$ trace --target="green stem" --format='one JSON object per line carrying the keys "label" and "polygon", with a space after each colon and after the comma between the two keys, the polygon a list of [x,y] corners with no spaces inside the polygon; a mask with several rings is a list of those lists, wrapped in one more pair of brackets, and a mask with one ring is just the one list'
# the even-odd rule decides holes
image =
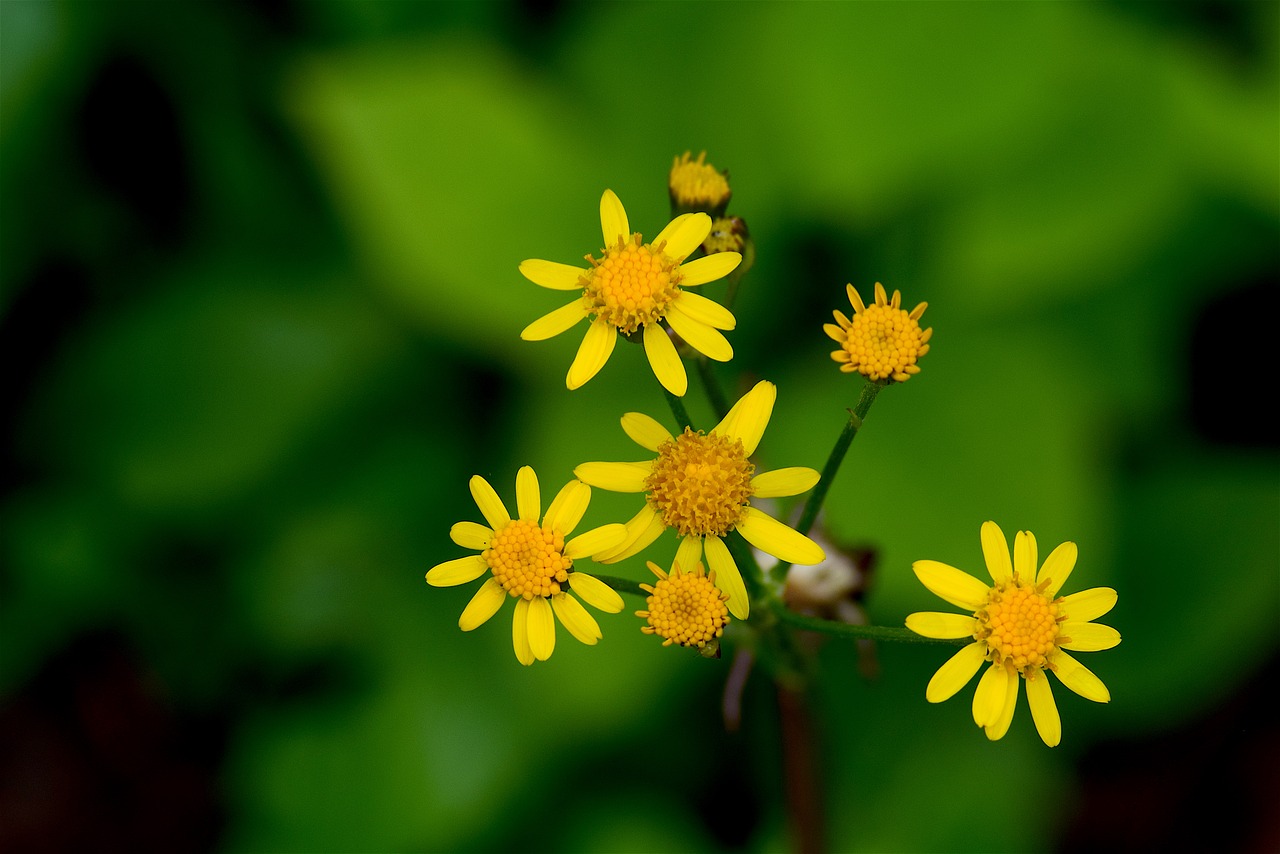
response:
{"label": "green stem", "polygon": [[946,639],[937,639],[921,636],[906,628],[853,625],[802,615],[781,606],[773,609],[779,620],[795,628],[823,633],[828,635],[849,639],[864,639],[912,643],[960,645],[971,642],[972,638]]}
{"label": "green stem", "polygon": [[709,400],[718,419],[723,419],[729,409],[729,405],[722,388],[710,364],[710,360],[705,355],[699,355],[696,360],[699,375]]}
{"label": "green stem", "polygon": [[693,423],[680,397],[673,394],[663,386],[662,390],[670,408],[681,430],[688,428],[694,431]]}
{"label": "green stem", "polygon": [[811,492],[806,502],[800,519],[795,529],[802,534],[807,534],[815,522],[830,487],[852,441],[856,435],[878,393],[885,385],[884,381],[874,382],[868,381],[863,387],[860,397],[855,406],[850,412],[850,417],[832,449],[821,473],[820,480]]}

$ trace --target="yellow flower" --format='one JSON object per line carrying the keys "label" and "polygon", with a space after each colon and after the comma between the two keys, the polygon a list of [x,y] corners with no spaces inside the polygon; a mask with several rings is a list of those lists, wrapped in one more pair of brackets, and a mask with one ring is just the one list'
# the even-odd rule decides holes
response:
{"label": "yellow flower", "polygon": [[673,207],[676,211],[704,211],[719,215],[726,208],[731,196],[731,190],[727,180],[727,175],[705,162],[706,151],[701,152],[696,161],[691,158],[691,152],[686,151],[683,156],[674,158],[669,175],[669,191]]}
{"label": "yellow flower", "polygon": [[978,683],[972,704],[974,720],[992,741],[1002,738],[1011,724],[1018,693],[1019,675],[1025,680],[1032,717],[1042,740],[1051,748],[1060,742],[1061,722],[1045,671],[1051,671],[1069,689],[1094,702],[1109,702],[1110,694],[1099,678],[1064,651],[1100,651],[1116,646],[1122,638],[1114,628],[1090,622],[1110,611],[1118,599],[1115,589],[1093,588],[1063,597],[1056,595],[1076,564],[1077,546],[1065,541],[1050,553],[1036,574],[1037,552],[1035,537],[1029,532],[1017,532],[1011,562],[1005,534],[990,520],[981,527],[981,541],[987,567],[995,585],[989,586],[959,569],[931,560],[915,561],[913,568],[918,578],[932,592],[952,604],[972,612],[972,616],[934,612],[913,613],[905,619],[907,627],[921,636],[942,639],[973,638],[973,642],[960,650],[937,671],[926,688],[926,700],[935,703],[948,699],[969,681],[984,661],[992,662]]}
{"label": "yellow flower", "polygon": [[728,610],[737,618],[746,619],[750,605],[741,573],[722,538],[735,529],[756,548],[789,563],[814,564],[826,558],[823,549],[808,538],[747,503],[750,498],[793,496],[814,487],[820,474],[811,468],[791,467],[758,474],[748,458],[754,453],[771,417],[777,387],[764,380],[742,397],[710,433],[686,431],[675,437],[651,417],[635,412],[624,414],[621,424],[627,435],[643,447],[658,454],[656,459],[640,462],[589,462],[576,467],[575,476],[589,484],[613,491],[646,493],[646,505],[627,524],[628,536],[622,544],[594,556],[601,563],[614,563],[638,553],[668,528],[674,528],[682,538],[674,561],[682,566],[697,566],[704,552],[719,588],[728,594]]}
{"label": "yellow flower", "polygon": [[586,316],[592,320],[565,379],[568,389],[577,389],[598,373],[611,354],[619,334],[641,334],[646,354],[657,379],[672,393],[682,397],[687,389],[687,375],[664,323],[694,349],[716,361],[730,361],[733,349],[719,330],[732,330],[737,322],[730,311],[714,301],[683,289],[718,280],[739,266],[741,254],[726,251],[684,263],[686,256],[700,246],[710,231],[712,219],[703,212],[676,216],[651,243],[643,243],[640,233],[631,234],[626,213],[616,194],[607,189],[601,198],[600,211],[604,247],[601,260],[585,255],[590,267],[584,268],[534,258],[520,263],[520,272],[532,282],[547,289],[582,292],[578,298],[528,325],[520,335],[525,341],[545,340],[566,331]]}
{"label": "yellow flower", "polygon": [[837,310],[833,312],[836,324],[826,323],[823,328],[827,335],[841,345],[841,349],[832,352],[831,357],[840,364],[842,372],[858,372],[872,381],[888,379],[900,382],[921,371],[915,362],[928,351],[932,328],[921,331],[918,321],[928,306],[923,301],[909,313],[900,308],[901,294],[896,289],[890,302],[882,285],[875,283],[876,302],[867,307],[851,284],[847,284],[847,293],[855,312],[852,320]]}
{"label": "yellow flower", "polygon": [[749,236],[749,230],[745,221],[741,217],[722,218],[714,219],[710,232],[702,244],[702,250],[709,255],[729,251],[742,253],[746,247]]}
{"label": "yellow flower", "polygon": [[516,598],[512,639],[517,659],[525,665],[551,657],[555,642],[555,616],[576,639],[592,646],[602,637],[598,624],[569,591],[603,612],[618,613],[624,605],[620,596],[603,582],[573,567],[574,561],[617,546],[627,534],[624,526],[616,523],[598,527],[565,542],[584,514],[590,499],[590,487],[577,480],[570,481],[554,499],[540,523],[541,504],[538,480],[532,468],[525,466],[518,470],[516,485],[518,516],[514,520],[487,480],[477,475],[470,479],[470,491],[488,525],[467,521],[455,523],[449,535],[456,544],[481,553],[436,564],[426,575],[427,583],[440,587],[461,585],[491,573],[461,614],[459,625],[464,632],[477,628],[496,613],[508,596]]}
{"label": "yellow flower", "polygon": [[699,563],[691,573],[683,573],[677,561],[668,576],[654,563],[647,562],[648,569],[659,579],[656,585],[640,584],[650,595],[646,598],[648,610],[637,611],[636,616],[644,618],[648,624],[640,629],[645,634],[657,635],[662,638],[664,646],[677,644],[702,650],[722,636],[729,619],[726,603],[728,596],[716,587],[714,570],[709,576],[703,575],[703,566]]}

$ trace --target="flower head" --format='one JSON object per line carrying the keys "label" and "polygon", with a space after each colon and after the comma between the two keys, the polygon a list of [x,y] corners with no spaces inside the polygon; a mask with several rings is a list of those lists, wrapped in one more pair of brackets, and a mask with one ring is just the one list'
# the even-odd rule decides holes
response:
{"label": "flower head", "polygon": [[635,442],[658,455],[644,462],[588,462],[577,467],[574,474],[584,482],[613,491],[646,493],[646,505],[627,524],[628,536],[621,545],[596,555],[596,560],[608,564],[630,557],[649,545],[667,528],[674,528],[681,538],[675,560],[681,566],[697,566],[704,553],[718,587],[728,594],[728,609],[734,616],[745,620],[750,610],[743,578],[723,538],[736,529],[754,547],[790,563],[815,564],[826,557],[822,547],[748,503],[753,498],[792,496],[812,488],[820,477],[812,468],[792,467],[757,474],[749,458],[755,451],[770,418],[776,397],[776,386],[764,380],[743,396],[709,433],[687,429],[675,437],[653,418],[636,412],[623,415],[622,428]]}
{"label": "flower head", "polygon": [[731,189],[728,183],[727,175],[705,162],[706,151],[701,152],[696,160],[691,159],[691,153],[687,151],[683,156],[674,158],[669,175],[669,191],[673,209],[679,211],[703,211],[718,215],[723,213],[731,197]]}
{"label": "flower head", "polygon": [[928,306],[923,301],[909,313],[900,308],[901,294],[896,289],[890,301],[881,283],[875,283],[876,301],[867,307],[851,284],[847,284],[847,292],[855,313],[851,320],[838,310],[833,312],[837,324],[824,324],[824,332],[842,347],[830,354],[844,372],[857,372],[873,381],[888,379],[901,382],[920,371],[916,361],[928,351],[932,328],[921,331],[918,321]]}
{"label": "flower head", "polygon": [[749,230],[745,221],[740,217],[722,217],[714,220],[711,229],[701,245],[702,251],[708,255],[729,251],[743,253],[747,247],[749,239]]}
{"label": "flower head", "polygon": [[703,574],[703,566],[699,563],[692,572],[682,573],[679,563],[674,563],[670,576],[650,561],[646,565],[658,579],[656,585],[640,584],[650,594],[646,599],[648,610],[637,611],[636,616],[644,618],[647,624],[641,628],[642,633],[660,636],[665,647],[674,644],[706,650],[712,644],[713,656],[718,652],[717,640],[730,620],[726,603],[728,596],[716,587],[714,570],[709,576]]}
{"label": "flower head", "polygon": [[664,388],[681,397],[687,389],[687,374],[664,324],[694,348],[715,361],[729,361],[733,349],[719,330],[732,330],[737,322],[730,311],[714,301],[684,289],[721,279],[742,261],[739,252],[724,252],[685,262],[687,255],[699,247],[711,229],[711,218],[704,213],[689,213],[674,218],[650,244],[630,231],[626,213],[616,194],[607,189],[601,198],[600,212],[604,246],[599,260],[587,254],[588,268],[535,259],[520,263],[520,272],[535,284],[553,290],[580,291],[578,298],[528,325],[520,335],[526,341],[546,340],[568,330],[585,317],[591,323],[565,378],[568,389],[577,389],[597,374],[611,354],[619,334],[641,336],[650,365]]}
{"label": "flower head", "polygon": [[574,568],[574,561],[617,546],[627,535],[623,524],[604,525],[565,541],[584,515],[590,499],[590,487],[577,480],[570,481],[558,494],[539,523],[541,504],[538,480],[532,468],[525,466],[518,471],[516,482],[518,516],[514,519],[485,478],[472,476],[469,489],[488,525],[465,521],[454,524],[449,535],[456,544],[481,553],[436,564],[426,575],[427,583],[439,587],[464,584],[491,573],[461,614],[459,625],[464,632],[474,629],[494,615],[508,597],[516,598],[512,639],[517,659],[525,665],[551,657],[555,641],[555,616],[579,641],[592,646],[602,637],[598,624],[570,591],[603,612],[616,613],[624,607],[620,596],[601,581]]}
{"label": "flower head", "polygon": [[994,584],[990,586],[956,568],[931,560],[915,561],[913,568],[918,578],[932,592],[952,604],[972,612],[972,616],[935,612],[914,613],[906,618],[907,627],[921,636],[943,639],[974,638],[937,671],[926,688],[926,700],[936,703],[948,699],[967,683],[985,661],[991,662],[978,684],[973,701],[973,718],[991,740],[998,740],[1007,732],[1015,710],[1020,676],[1025,682],[1033,720],[1043,741],[1051,747],[1060,743],[1061,722],[1045,671],[1051,671],[1068,689],[1094,702],[1109,702],[1110,694],[1100,679],[1065,651],[1101,651],[1115,646],[1122,640],[1116,629],[1091,622],[1109,612],[1118,598],[1113,588],[1093,588],[1063,597],[1056,595],[1076,564],[1077,546],[1065,541],[1050,553],[1036,574],[1037,546],[1032,533],[1019,531],[1015,539],[1012,564],[1004,533],[990,520],[981,527],[981,541],[987,567]]}

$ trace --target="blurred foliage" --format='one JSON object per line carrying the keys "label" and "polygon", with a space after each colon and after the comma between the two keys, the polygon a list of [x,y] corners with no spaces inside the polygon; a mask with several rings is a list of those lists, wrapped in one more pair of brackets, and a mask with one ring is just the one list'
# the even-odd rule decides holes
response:
{"label": "blurred foliage", "polygon": [[[420,574],[458,553],[446,536],[452,522],[477,517],[465,481],[480,472],[510,501],[517,466],[533,464],[550,492],[582,461],[635,455],[616,419],[630,409],[665,419],[663,400],[638,353],[623,345],[599,377],[572,395],[562,385],[577,334],[528,345],[518,330],[560,302],[516,273],[525,257],[573,262],[597,247],[599,192],[612,187],[647,237],[667,223],[665,175],[673,154],[703,149],[733,177],[733,212],[748,219],[759,254],[736,307],[735,362],[717,369],[731,388],[761,375],[781,390],[761,464],[820,466],[858,390],[830,361],[821,327],[851,281],[866,296],[875,280],[928,303],[935,344],[918,377],[881,395],[830,493],[825,524],[841,541],[877,548],[880,566],[866,605],[878,625],[937,604],[908,571],[923,556],[979,571],[982,520],[1081,546],[1072,588],[1116,586],[1121,647],[1087,661],[1112,689],[1104,708],[1059,691],[1064,745],[1043,749],[1022,703],[1009,736],[991,745],[972,727],[967,698],[929,707],[923,687],[946,653],[938,647],[880,648],[878,679],[861,679],[854,646],[828,644],[814,697],[833,850],[1025,850],[1054,848],[1092,820],[1086,769],[1228,709],[1280,649],[1280,495],[1265,319],[1276,313],[1280,166],[1276,4],[794,4],[277,2],[188,4],[9,2],[0,5],[0,349],[6,472],[0,507],[0,693],[13,725],[51,683],[87,678],[76,640],[115,638],[176,733],[175,756],[211,779],[220,832],[162,838],[160,847],[241,850],[776,850],[788,847],[774,696],[763,672],[748,683],[742,732],[724,733],[719,698],[728,667],[660,648],[628,614],[606,620],[598,649],[562,639],[551,661],[525,670],[513,658],[505,615],[466,635],[455,625],[471,591],[427,589]],[[140,786],[70,841],[139,844],[127,816],[158,810]],[[1258,816],[1229,785],[1207,806],[1247,844]],[[627,518],[635,497],[595,493],[587,525]],[[1172,802],[1144,841],[1198,839]],[[993,819],[992,796],[1034,805],[1034,821]],[[15,759],[1,768],[9,792],[31,783]],[[0,820],[0,847],[28,831]],[[65,760],[43,785],[67,791]],[[666,536],[648,557],[670,559],[675,542]],[[693,417],[711,423],[693,382]],[[1116,763],[1112,776],[1161,773]],[[644,578],[639,559],[617,571]]]}

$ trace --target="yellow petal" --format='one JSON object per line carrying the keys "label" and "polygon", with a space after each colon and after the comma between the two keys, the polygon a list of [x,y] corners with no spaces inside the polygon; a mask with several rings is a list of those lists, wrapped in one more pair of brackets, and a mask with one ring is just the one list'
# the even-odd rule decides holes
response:
{"label": "yellow petal", "polygon": [[574,637],[586,645],[595,645],[602,636],[598,623],[578,601],[570,595],[561,593],[551,597],[550,602],[557,618]]}
{"label": "yellow petal", "polygon": [[555,624],[552,608],[545,597],[536,597],[529,601],[527,627],[530,648],[536,660],[546,660],[552,655],[555,644]]}
{"label": "yellow petal", "polygon": [[[1000,583],[1006,582],[1011,578],[1012,568],[1007,540],[999,526],[993,521],[987,521],[982,524],[980,532],[982,548],[989,573],[995,582]],[[1032,580],[1029,576],[1025,580]]]}
{"label": "yellow petal", "polygon": [[469,488],[478,508],[492,529],[498,531],[512,520],[505,506],[489,483],[482,476],[476,475],[469,480]]}
{"label": "yellow petal", "polygon": [[987,601],[990,588],[977,579],[958,569],[934,560],[921,560],[913,562],[913,570],[923,585],[933,593],[948,602],[968,611],[975,612]]}
{"label": "yellow petal", "polygon": [[812,565],[822,562],[826,556],[824,550],[811,539],[753,507],[747,506],[742,518],[737,525],[737,529],[747,541],[757,548],[786,562],[795,564]]}
{"label": "yellow petal", "polygon": [[600,206],[600,214],[602,230],[603,244],[606,249],[615,245],[622,239],[627,239],[631,236],[627,215],[623,206],[618,197],[611,189],[607,189],[602,196]]}
{"label": "yellow petal", "polygon": [[566,387],[571,390],[579,388],[597,374],[607,361],[613,350],[617,337],[617,331],[615,327],[597,319],[590,324],[566,377]]}
{"label": "yellow petal", "polygon": [[521,664],[528,666],[534,664],[535,658],[529,643],[528,628],[528,619],[529,601],[521,598],[517,600],[514,612],[512,627],[513,646],[516,657]]}
{"label": "yellow petal", "polygon": [[516,488],[518,515],[521,520],[537,524],[541,515],[541,510],[539,486],[536,474],[530,466],[523,466],[517,471]]}
{"label": "yellow petal", "polygon": [[549,339],[570,329],[586,316],[582,301],[578,299],[547,314],[534,321],[524,328],[520,334],[523,341],[539,341]]}
{"label": "yellow petal", "polygon": [[980,727],[986,727],[998,720],[1003,712],[1003,706],[1007,693],[1007,684],[1009,679],[1018,677],[1011,675],[1006,667],[1000,664],[993,664],[986,669],[980,679],[972,701],[972,712],[975,723]]}
{"label": "yellow petal", "polygon": [[574,469],[575,477],[592,486],[612,491],[630,493],[645,491],[647,480],[652,471],[654,460],[639,462],[590,462],[581,464]]}
{"label": "yellow petal", "polygon": [[651,244],[655,249],[660,248],[671,259],[682,259],[701,245],[711,231],[712,219],[705,213],[698,212],[683,214],[670,221],[668,225],[654,238]]}
{"label": "yellow petal", "polygon": [[583,269],[569,265],[540,259],[529,259],[520,263],[519,272],[535,284],[545,288],[556,290],[574,290],[583,288],[580,279],[587,273]]}
{"label": "yellow petal", "polygon": [[754,453],[768,424],[776,398],[776,385],[767,381],[760,381],[735,404],[711,433],[741,439],[747,457]]}
{"label": "yellow petal", "polygon": [[489,527],[468,521],[463,521],[452,525],[450,532],[450,538],[456,544],[465,548],[480,550],[487,549],[494,533]]}
{"label": "yellow petal", "polygon": [[907,616],[905,623],[907,628],[924,637],[939,639],[957,639],[972,636],[977,624],[976,619],[971,616],[938,612],[918,612]]}
{"label": "yellow petal", "polygon": [[975,674],[985,657],[986,649],[984,644],[976,642],[962,648],[942,665],[930,680],[926,688],[926,700],[931,703],[938,703],[947,700],[963,687]]}
{"label": "yellow petal", "polygon": [[[845,331],[835,324],[827,323],[823,323],[823,329],[824,333],[833,340],[838,343],[843,345],[847,337]],[[840,353],[845,351],[836,351]]]}
{"label": "yellow petal", "polygon": [[683,340],[697,351],[715,361],[724,362],[730,361],[733,356],[732,346],[720,331],[693,318],[682,312],[678,300],[671,304],[666,315],[666,319],[670,326]]}
{"label": "yellow petal", "polygon": [[1056,747],[1061,741],[1061,720],[1052,693],[1047,675],[1042,673],[1034,678],[1026,680],[1026,689],[1031,713],[1037,730],[1045,744],[1050,747]]}
{"label": "yellow petal", "polygon": [[1062,598],[1059,611],[1073,621],[1087,622],[1103,616],[1113,608],[1117,600],[1117,593],[1113,588],[1100,587],[1084,590]]}
{"label": "yellow petal", "polygon": [[683,312],[696,320],[718,329],[731,330],[736,327],[736,318],[729,309],[710,299],[694,292],[682,291],[675,299],[674,304],[678,305]]}
{"label": "yellow petal", "polygon": [[428,584],[437,587],[443,587],[454,586],[470,582],[481,576],[489,567],[481,555],[470,555],[464,557],[440,563],[426,573],[426,580]]}
{"label": "yellow petal", "polygon": [[1061,544],[1047,557],[1037,579],[1037,584],[1041,584],[1048,580],[1048,585],[1044,590],[1045,595],[1051,598],[1055,597],[1073,570],[1077,560],[1078,552],[1076,544],[1068,541]]}
{"label": "yellow petal", "polygon": [[1061,643],[1062,648],[1081,652],[1101,651],[1115,647],[1121,642],[1121,635],[1117,630],[1111,627],[1090,622],[1077,622],[1068,620],[1061,625],[1060,635],[1071,640]]}
{"label": "yellow petal", "polygon": [[[680,286],[688,287],[697,286],[718,280],[731,272],[739,266],[742,256],[736,252],[721,252],[694,260],[682,265],[679,269],[681,276]],[[720,328],[734,328],[730,326]]]}
{"label": "yellow petal", "polygon": [[1005,699],[999,715],[995,721],[989,724],[984,728],[987,738],[992,741],[1000,740],[1007,732],[1015,713],[1018,689],[1021,678],[1016,675],[1012,675],[1007,679]]}
{"label": "yellow petal", "polygon": [[494,578],[490,578],[479,588],[462,613],[459,619],[459,626],[462,631],[471,631],[484,623],[498,611],[507,597],[507,593],[500,583]]}
{"label": "yellow petal", "polygon": [[855,313],[860,313],[866,310],[865,304],[858,293],[851,284],[847,284],[846,288],[848,297],[852,306],[855,310]]}
{"label": "yellow petal", "polygon": [[569,585],[573,592],[577,593],[583,600],[597,609],[609,613],[617,613],[621,611],[624,603],[620,595],[608,585],[591,575],[580,571],[574,571],[569,574]]}
{"label": "yellow petal", "polygon": [[1030,582],[1035,581],[1038,564],[1037,559],[1037,545],[1034,535],[1028,531],[1018,531],[1015,537],[1013,568],[1020,579]]}
{"label": "yellow petal", "polygon": [[674,395],[681,397],[687,392],[687,375],[674,345],[665,329],[659,323],[651,323],[644,327],[643,339],[646,355],[655,375],[663,386]]}
{"label": "yellow petal", "polygon": [[628,536],[620,547],[602,551],[591,558],[597,562],[609,564],[615,563],[633,556],[649,546],[662,532],[666,527],[660,514],[646,502],[639,513],[627,523]]}
{"label": "yellow petal", "polygon": [[565,535],[569,534],[579,523],[589,504],[591,491],[588,485],[576,479],[566,484],[560,491],[549,507],[543,521],[543,525]]}
{"label": "yellow petal", "polygon": [[620,523],[614,523],[601,526],[583,533],[566,543],[564,553],[570,560],[576,560],[590,556],[598,552],[616,548],[625,542],[628,532],[626,526]]}
{"label": "yellow petal", "polygon": [[701,560],[703,551],[703,538],[695,534],[690,534],[681,538],[676,554],[673,561],[673,565],[678,565],[683,572],[692,572]]}
{"label": "yellow petal", "polygon": [[660,445],[673,439],[672,434],[656,420],[649,416],[638,412],[629,412],[622,417],[621,424],[624,431],[633,441],[650,451],[656,452]]}
{"label": "yellow petal", "polygon": [[1066,687],[1081,696],[1092,701],[1103,703],[1110,701],[1110,693],[1102,681],[1086,667],[1064,652],[1060,650],[1051,658],[1055,674]]}
{"label": "yellow petal", "polygon": [[766,472],[762,472],[751,479],[752,496],[762,498],[792,496],[802,493],[812,488],[820,479],[819,471],[806,467],[788,467]]}
{"label": "yellow petal", "polygon": [[728,609],[735,618],[745,620],[749,617],[750,605],[748,595],[740,571],[727,547],[719,537],[709,536],[703,541],[709,569],[715,573],[715,586],[729,597],[726,603]]}

